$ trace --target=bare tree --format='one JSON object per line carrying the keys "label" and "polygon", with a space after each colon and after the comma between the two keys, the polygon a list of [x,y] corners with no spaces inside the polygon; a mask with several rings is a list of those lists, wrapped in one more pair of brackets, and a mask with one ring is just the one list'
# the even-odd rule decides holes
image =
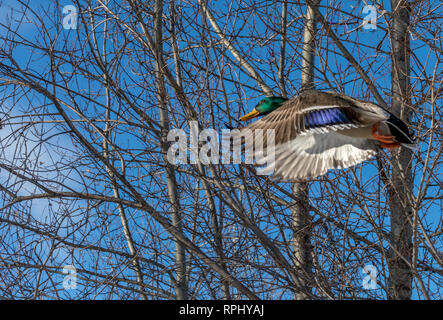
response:
{"label": "bare tree", "polygon": [[[312,247],[310,242],[312,229],[312,224],[309,211],[308,188],[307,182],[294,183],[293,190],[295,201],[293,208],[294,244],[294,258],[295,266],[299,271],[300,274],[304,274],[303,285],[304,291],[295,293],[295,300],[302,300],[310,298],[306,293],[311,291],[312,273]],[[319,1],[314,1],[307,4],[305,18],[305,23],[303,37],[302,65],[301,82],[301,90],[307,90],[314,89],[315,53],[315,40],[317,31],[315,10],[311,7],[318,5]]]}
{"label": "bare tree", "polygon": [[[441,31],[440,2],[427,1],[350,4],[346,1],[255,2],[251,4],[235,1],[76,1],[62,8],[57,0],[40,3],[19,0],[11,7],[1,7],[0,32],[0,297],[10,299],[440,299],[442,275],[441,246],[441,183],[437,173],[441,162]],[[406,120],[417,135],[418,151],[383,152],[376,158],[345,170],[331,170],[327,175],[309,180],[309,198],[305,184],[294,184],[258,175],[253,165],[225,163],[208,151],[209,142],[221,145],[225,127],[239,127],[237,119],[266,95],[294,96],[314,84],[317,90],[332,90],[379,103]],[[176,144],[173,133],[184,136],[186,156],[173,163],[167,159]],[[376,15],[375,30],[368,30],[367,9]]]}
{"label": "bare tree", "polygon": [[[389,265],[390,283],[389,282],[390,298],[397,299],[410,299],[412,292],[412,272],[410,267],[412,260],[412,227],[414,218],[413,211],[414,204],[412,188],[413,182],[411,166],[412,166],[412,151],[404,148],[395,153],[392,162],[392,182],[389,186],[389,199],[391,215],[391,226],[390,235],[391,244]],[[407,1],[391,1],[391,7],[393,8],[392,17],[391,39],[392,45],[392,66],[391,85],[392,111],[409,122],[413,111],[409,108],[411,104],[410,73],[410,44],[408,28],[410,27],[409,19],[410,5]]]}
{"label": "bare tree", "polygon": [[[154,23],[155,37],[155,66],[157,93],[159,105],[159,120],[162,132],[161,137],[161,148],[165,165],[166,176],[168,191],[168,195],[172,209],[172,224],[182,233],[182,223],[180,203],[179,203],[176,178],[174,169],[167,159],[168,143],[167,136],[169,129],[169,119],[167,105],[167,98],[162,71],[164,67],[163,62],[163,28],[162,24],[163,18],[163,1],[157,0],[155,3]],[[176,257],[176,293],[177,299],[182,300],[187,299],[186,266],[185,248],[177,239],[175,243]],[[136,5],[133,5],[134,10],[137,10]]]}

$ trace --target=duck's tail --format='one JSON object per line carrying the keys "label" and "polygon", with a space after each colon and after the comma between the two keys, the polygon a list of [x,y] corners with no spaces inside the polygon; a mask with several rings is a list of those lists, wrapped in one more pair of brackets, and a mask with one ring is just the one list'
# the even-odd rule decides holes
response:
{"label": "duck's tail", "polygon": [[387,120],[386,121],[386,125],[387,123],[390,132],[401,145],[407,148],[413,149],[415,147],[416,143],[413,137],[414,136],[414,132],[409,130],[405,122],[395,116],[395,115],[391,114],[389,119]]}
{"label": "duck's tail", "polygon": [[401,146],[409,149],[413,151],[417,151],[418,149],[416,144],[414,143],[410,144],[412,143],[401,143]]}

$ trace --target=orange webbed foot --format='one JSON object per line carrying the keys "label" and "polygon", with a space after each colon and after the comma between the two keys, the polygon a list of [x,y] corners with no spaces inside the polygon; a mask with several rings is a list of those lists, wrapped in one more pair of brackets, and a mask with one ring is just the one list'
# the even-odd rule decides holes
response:
{"label": "orange webbed foot", "polygon": [[382,148],[393,149],[400,147],[400,143],[399,142],[387,143],[382,142],[381,145]]}
{"label": "orange webbed foot", "polygon": [[380,135],[378,132],[379,123],[375,123],[373,126],[372,131],[371,133],[374,138],[382,143],[382,148],[384,144],[385,145],[396,144],[396,142],[394,142],[394,138],[396,137],[389,135]]}

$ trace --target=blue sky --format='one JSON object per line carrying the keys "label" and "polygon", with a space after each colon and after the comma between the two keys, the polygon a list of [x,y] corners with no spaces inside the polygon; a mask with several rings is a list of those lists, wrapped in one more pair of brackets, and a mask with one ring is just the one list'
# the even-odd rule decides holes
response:
{"label": "blue sky", "polygon": [[[377,30],[353,32],[355,25],[339,28],[335,31],[343,38],[345,33],[350,32],[350,40],[358,44],[346,43],[347,50],[356,55],[357,60],[362,62],[362,67],[374,76],[374,82],[389,106],[390,82],[390,57],[377,52],[372,47],[380,43],[379,51],[390,52],[390,44],[385,38],[386,25],[381,17],[377,21]],[[371,93],[346,60],[339,55],[327,50],[324,41],[319,52],[321,58],[328,60],[326,74],[331,79],[338,79],[340,74],[350,81],[343,83],[332,82],[333,88],[317,73],[316,84],[319,89],[342,91],[347,94],[374,101]],[[347,190],[349,180],[355,184],[350,189],[358,199],[361,195],[361,189],[365,190],[366,194],[375,199],[383,187],[378,176],[378,168],[375,161],[369,161],[355,167],[355,172],[344,178],[342,170],[333,171],[329,175],[336,183],[337,192]],[[243,89],[243,94],[236,95],[237,89],[233,84],[226,86],[233,120],[250,109],[263,97],[255,82],[242,70],[232,64],[228,72],[237,75],[237,79],[252,88]],[[241,38],[233,44],[249,54],[248,60],[260,70],[261,76],[272,89],[278,92],[275,67],[259,60],[271,60],[275,58],[279,47],[278,41],[262,46],[252,44],[250,50],[245,48],[247,40]],[[75,49],[82,43],[76,42],[75,31],[61,30],[60,22],[63,17],[62,6],[72,4],[68,1],[59,2],[57,9],[53,2],[41,1],[32,1],[31,7],[42,13],[43,8],[51,7],[55,14],[48,13],[41,16],[60,36],[55,47],[61,50],[67,47]],[[431,75],[438,61],[438,57],[419,40],[412,38],[411,45],[420,61],[412,61],[412,74],[420,74],[422,65],[427,73]],[[48,70],[48,59],[43,51],[38,63],[30,59],[29,49],[19,45],[14,51],[14,57],[23,67],[30,62],[33,69],[38,72]],[[368,212],[362,212],[355,203],[347,203],[347,217],[351,223],[360,224],[363,233],[368,227],[364,222],[365,215],[382,216],[376,206],[368,208]],[[32,203],[31,215],[41,221],[51,221],[52,213],[66,207],[54,204],[50,212],[47,200],[39,200]],[[59,163],[61,156],[49,147],[35,152],[36,158],[27,159],[41,169],[46,165]],[[142,153],[145,143],[135,132],[119,133],[116,140],[121,148],[129,147]],[[335,198],[323,194],[325,181],[317,180],[309,184],[313,206],[321,209],[325,202]],[[10,117],[28,112],[28,102],[24,99],[13,105],[10,101],[3,101],[1,118],[6,111]],[[441,225],[441,203],[436,201],[430,202],[427,211],[432,215],[425,218],[430,227]],[[31,43],[41,36],[41,31],[30,23],[22,23],[18,32]],[[287,66],[297,71],[288,74],[288,94],[292,96],[297,94],[297,90],[300,86],[300,72],[297,66]],[[91,117],[104,114],[101,105],[91,105],[76,96],[75,100]],[[362,1],[349,1],[341,8],[347,12],[352,12],[360,18],[364,17]],[[17,1],[3,1],[0,10],[0,22],[6,23],[9,8],[17,9]],[[76,143],[66,135],[61,135],[51,142],[55,145],[62,145],[69,149],[76,150]],[[272,33],[258,18],[254,17],[256,30],[242,30],[241,35],[256,32],[263,35]],[[225,7],[222,3],[213,2],[210,7],[219,17],[219,23],[223,26],[226,22],[224,17]],[[81,188],[75,180],[81,180],[81,174],[87,167],[71,171],[71,180],[66,184],[73,188]],[[286,55],[298,57],[300,47],[296,44],[300,39],[290,39]],[[118,228],[120,222],[116,219],[109,225],[116,229],[109,233],[118,237],[117,241],[123,249],[125,245]],[[66,128],[61,125],[54,126],[42,124],[39,129],[51,134],[57,131],[63,132]],[[220,130],[229,119],[222,109],[216,116]],[[142,76],[131,77],[127,74],[122,74],[122,79],[132,84],[145,81]],[[420,152],[425,152],[427,145],[427,133],[416,129],[421,137]],[[131,225],[135,230],[143,217],[143,213],[130,211],[134,218]],[[229,20],[226,29],[237,30],[243,25],[243,21],[239,20],[235,22]],[[15,145],[3,148],[2,159],[8,159],[12,156]],[[183,114],[178,110],[177,120],[174,124],[187,130]],[[384,271],[378,256],[372,260],[362,261],[363,265],[369,263]],[[418,164],[415,176],[415,190],[418,186],[422,175],[422,166]],[[429,197],[437,196],[440,192],[439,186],[431,186],[427,192]],[[88,90],[88,86],[82,87],[83,83],[88,83],[86,78],[78,76],[76,85],[83,90]],[[127,93],[135,95],[143,91],[134,85],[127,88]],[[153,192],[161,191],[147,181],[140,189],[145,188]],[[20,192],[20,196],[33,191],[33,187],[24,184]],[[73,205],[65,206],[74,211],[86,204],[82,201],[78,201]],[[193,180],[179,174],[179,183],[197,183]],[[72,260],[64,250],[57,258],[64,262]],[[2,130],[2,139],[15,129],[12,125]],[[169,210],[166,204],[153,202],[152,206],[158,206],[158,210]],[[278,239],[279,235],[276,229],[269,228],[269,236]],[[47,103],[35,95],[32,100],[36,105]],[[140,97],[142,106],[152,97],[147,94]],[[63,71],[70,72],[73,68],[68,64],[59,66]],[[100,219],[93,221],[89,227],[91,231],[99,225]],[[93,189],[99,192],[107,189],[99,183]],[[32,149],[37,143],[30,142],[22,152]],[[189,30],[189,38],[198,37],[196,30]],[[125,60],[130,70],[134,64],[128,56]],[[231,54],[225,53],[224,61],[234,60]],[[355,277],[364,277],[359,272],[360,264],[356,269]],[[369,232],[367,236],[376,241],[376,234]],[[77,154],[73,153],[65,155],[65,160],[69,157],[76,158]],[[384,217],[383,223],[386,228],[389,222],[389,217]],[[384,1],[386,10],[390,10],[390,1]],[[49,172],[40,178],[51,178],[53,173]],[[60,89],[60,93],[67,101],[71,100]],[[127,117],[137,118],[136,114],[128,112]],[[115,205],[111,204],[107,206],[110,211],[115,210]],[[416,82],[417,90],[426,83]],[[260,214],[262,208],[255,208],[253,213]],[[26,135],[18,139],[13,137],[18,145]],[[94,83],[91,90],[98,90],[98,84]],[[98,97],[97,101],[104,104],[104,97]],[[208,128],[211,123],[209,117],[205,118]],[[6,178],[1,171],[0,177],[2,183]],[[193,18],[191,11],[182,13]],[[239,6],[245,7],[249,4],[243,1]],[[210,53],[209,59],[215,59],[214,53]],[[288,190],[291,184],[281,184]],[[341,17],[335,16],[335,21],[340,22]],[[319,67],[321,61],[318,56],[316,62]],[[196,105],[201,101],[190,99]],[[0,36],[5,30],[0,27]],[[294,6],[290,10],[301,10]],[[50,104],[48,110],[55,110]],[[89,257],[91,264],[95,257]],[[76,114],[68,113],[75,119]],[[95,238],[92,231],[90,240]],[[321,7],[321,12],[325,14],[325,9]],[[202,53],[201,60],[207,58]],[[127,275],[132,271],[122,271]],[[288,237],[291,230],[286,229]],[[135,235],[137,241],[143,241]],[[203,196],[201,189],[198,196]],[[184,200],[184,207],[189,204]],[[329,43],[330,48],[337,49]],[[295,15],[302,12],[291,12]],[[282,210],[286,215],[288,210]],[[430,105],[423,105],[424,109]],[[418,298],[415,291],[414,298]],[[34,19],[30,16],[25,19]],[[435,246],[442,247],[440,243]],[[158,117],[153,113],[153,118]]]}

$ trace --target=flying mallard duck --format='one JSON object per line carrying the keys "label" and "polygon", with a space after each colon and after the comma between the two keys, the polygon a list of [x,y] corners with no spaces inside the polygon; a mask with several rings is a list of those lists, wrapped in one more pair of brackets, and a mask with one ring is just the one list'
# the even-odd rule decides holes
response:
{"label": "flying mallard duck", "polygon": [[264,117],[240,130],[241,135],[248,131],[251,144],[257,136],[254,130],[261,129],[275,129],[275,151],[266,150],[268,141],[263,141],[265,151],[259,155],[268,165],[261,173],[268,174],[274,172],[274,177],[293,180],[303,179],[323,175],[330,169],[351,167],[370,158],[383,148],[393,149],[402,146],[414,149],[415,143],[405,123],[385,109],[373,103],[359,100],[338,93],[309,90],[291,99],[287,99],[280,97],[265,97],[252,111],[238,120],[245,121],[260,116]]}

